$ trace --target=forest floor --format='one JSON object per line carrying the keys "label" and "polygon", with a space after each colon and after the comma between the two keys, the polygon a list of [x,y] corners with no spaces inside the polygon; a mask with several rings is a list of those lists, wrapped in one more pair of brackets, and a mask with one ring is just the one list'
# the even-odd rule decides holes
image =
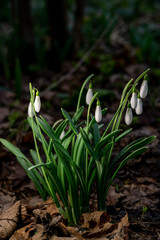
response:
{"label": "forest floor", "polygon": [[[144,136],[157,135],[156,139],[149,147],[148,151],[141,156],[131,161],[120,171],[111,187],[106,201],[107,209],[107,213],[94,211],[96,203],[96,193],[92,193],[91,209],[95,212],[92,214],[84,214],[81,220],[81,224],[75,228],[66,226],[66,222],[58,212],[51,199],[43,202],[33,184],[28,178],[26,174],[13,155],[8,152],[1,144],[0,150],[0,236],[5,235],[4,239],[24,239],[28,240],[45,239],[127,239],[155,240],[160,239],[160,162],[159,158],[160,154],[159,142],[160,132],[160,103],[158,95],[160,88],[154,79],[149,82],[149,93],[144,102],[144,111],[143,115],[139,117],[135,117],[132,125],[133,131],[118,144],[114,153],[115,154],[133,139]],[[116,56],[116,73],[100,77],[99,66],[99,62],[95,58],[91,58],[87,67],[83,64],[77,72],[55,88],[48,91],[43,92],[42,101],[42,108],[41,115],[52,124],[61,117],[60,108],[62,106],[68,111],[72,113],[75,108],[75,100],[81,85],[86,77],[91,73],[95,73],[95,77],[94,86],[100,90],[102,105],[108,108],[108,111],[102,122],[105,124],[111,119],[119,103],[121,91],[125,84],[131,77],[135,78],[141,73],[149,67],[142,64],[137,64],[133,61],[128,62],[127,58],[125,63],[122,56],[124,52]],[[5,88],[1,91],[0,98],[0,133],[1,137],[11,140],[13,144],[19,147],[24,153],[28,155],[30,148],[34,148],[33,137],[26,120],[29,97],[28,83],[31,81],[34,87],[38,88],[41,92],[51,84],[53,73],[40,73],[35,76],[30,77],[24,76],[21,100],[20,102],[15,101],[15,95],[10,89],[15,85],[11,82],[6,82],[2,76],[0,83]],[[64,72],[71,66],[67,63]],[[122,119],[122,127],[127,128]],[[120,70],[123,64],[123,72]],[[58,74],[54,78],[61,77]],[[152,74],[149,74],[151,79],[153,78]]]}

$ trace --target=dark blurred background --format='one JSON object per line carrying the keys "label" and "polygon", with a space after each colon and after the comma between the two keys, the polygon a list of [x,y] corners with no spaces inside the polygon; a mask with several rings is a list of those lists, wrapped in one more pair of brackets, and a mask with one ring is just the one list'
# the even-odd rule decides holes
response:
{"label": "dark blurred background", "polygon": [[[98,88],[109,87],[116,87],[121,89],[120,82],[124,83],[131,77],[135,77],[150,67],[153,80],[155,84],[159,83],[160,71],[160,0],[147,0],[143,1],[135,0],[114,0],[110,1],[102,0],[33,0],[0,0],[0,91],[12,91],[15,95],[15,99],[20,99],[25,89],[28,89],[28,81],[35,82],[36,86],[42,90],[54,85],[64,82],[65,78],[59,79],[69,73],[66,78],[75,83],[77,78],[77,86],[73,86],[71,90],[65,83],[61,90],[63,92],[73,90],[77,87],[79,88],[85,77],[91,73],[95,73],[94,81],[99,84]],[[69,97],[65,94],[60,97]],[[79,72],[80,76],[74,75]],[[83,79],[79,84],[79,79]],[[107,82],[110,84],[108,87]]]}

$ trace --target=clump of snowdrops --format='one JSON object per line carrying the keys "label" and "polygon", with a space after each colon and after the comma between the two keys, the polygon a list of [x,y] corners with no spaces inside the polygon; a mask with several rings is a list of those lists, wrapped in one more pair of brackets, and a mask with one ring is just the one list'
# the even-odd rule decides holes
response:
{"label": "clump of snowdrops", "polygon": [[[0,141],[6,147],[16,156],[18,161],[25,170],[27,174],[33,181],[42,198],[45,200],[48,195],[51,196],[59,211],[68,221],[69,224],[78,224],[81,214],[90,210],[89,201],[93,186],[96,183],[98,200],[98,210],[105,210],[106,206],[106,196],[111,185],[118,172],[129,160],[138,156],[148,149],[146,145],[152,142],[156,136],[142,137],[130,143],[119,152],[116,157],[112,156],[115,144],[132,131],[131,128],[124,131],[120,127],[120,123],[123,117],[123,113],[127,107],[125,117],[125,121],[127,125],[131,124],[133,116],[132,109],[135,109],[136,114],[142,114],[142,98],[146,97],[148,90],[148,78],[147,74],[148,70],[146,70],[134,82],[132,78],[126,85],[123,91],[118,109],[111,120],[108,125],[100,123],[104,114],[106,114],[107,109],[101,109],[100,102],[98,98],[98,91],[94,95],[91,82],[85,99],[88,106],[87,117],[85,121],[79,121],[84,111],[84,106],[80,106],[83,92],[87,84],[91,79],[92,75],[87,78],[81,88],[75,113],[72,117],[63,109],[61,109],[63,117],[64,118],[54,123],[52,127],[48,123],[42,116],[38,116],[41,106],[41,102],[38,90],[34,88],[30,85],[30,93],[31,97],[28,109],[28,121],[32,129],[35,146],[35,150],[31,149],[30,153],[33,161],[31,161],[16,147],[6,140],[1,138]],[[95,111],[95,115],[90,114],[95,100],[97,104]],[[136,89],[143,77],[142,86],[141,84],[140,92]],[[43,148],[43,159],[40,153]]]}

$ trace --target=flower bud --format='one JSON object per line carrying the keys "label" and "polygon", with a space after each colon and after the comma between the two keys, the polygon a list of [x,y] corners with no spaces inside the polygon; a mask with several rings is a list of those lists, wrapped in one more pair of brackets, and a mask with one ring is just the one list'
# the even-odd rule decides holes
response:
{"label": "flower bud", "polygon": [[125,116],[125,121],[126,125],[130,125],[131,124],[133,119],[133,115],[132,110],[130,105],[128,105]]}
{"label": "flower bud", "polygon": [[149,78],[145,77],[140,88],[140,96],[141,98],[145,98],[147,96],[148,90],[148,79]]}
{"label": "flower bud", "polygon": [[137,92],[136,94],[135,89],[132,94],[130,102],[131,104],[132,109],[135,109],[137,105]]}
{"label": "flower bud", "polygon": [[86,104],[89,105],[91,101],[91,100],[93,97],[92,83],[90,83],[89,88],[86,95]]}
{"label": "flower bud", "polygon": [[102,113],[100,104],[99,100],[97,100],[97,104],[95,112],[95,118],[96,122],[99,122],[97,123],[101,122],[102,118]]}
{"label": "flower bud", "polygon": [[65,135],[65,131],[63,130],[59,138],[62,140]]}
{"label": "flower bud", "polygon": [[34,112],[31,101],[30,102],[28,108],[28,115],[29,117],[33,117],[34,116]]}
{"label": "flower bud", "polygon": [[35,111],[38,113],[40,111],[41,107],[41,102],[39,94],[39,92],[37,91],[34,103]]}
{"label": "flower bud", "polygon": [[137,115],[141,115],[143,111],[143,105],[142,100],[139,96],[137,100],[137,105],[135,111]]}

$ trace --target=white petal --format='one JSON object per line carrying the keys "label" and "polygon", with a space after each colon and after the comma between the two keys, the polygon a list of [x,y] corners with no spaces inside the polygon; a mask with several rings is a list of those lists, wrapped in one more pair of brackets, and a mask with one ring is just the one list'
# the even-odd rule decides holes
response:
{"label": "white petal", "polygon": [[65,131],[63,130],[60,136],[61,141],[62,139],[65,135]]}
{"label": "white petal", "polygon": [[34,105],[36,113],[37,112],[38,113],[40,111],[41,107],[41,103],[40,96],[36,96],[35,99]]}
{"label": "white petal", "polygon": [[93,93],[92,89],[89,88],[86,95],[86,104],[88,104],[89,105],[91,101],[91,100],[93,97]]}
{"label": "white petal", "polygon": [[134,110],[136,108],[137,104],[137,93],[135,92],[133,92],[131,97],[130,104],[131,102],[131,106]]}
{"label": "white petal", "polygon": [[145,98],[147,96],[148,90],[148,81],[147,80],[143,80],[140,90],[140,96],[141,98]]}
{"label": "white petal", "polygon": [[137,106],[135,110],[136,114],[138,115],[142,114],[143,110],[143,106],[142,99],[138,98],[137,102]]}
{"label": "white petal", "polygon": [[125,116],[125,123],[128,125],[130,125],[133,119],[133,115],[132,110],[131,108],[127,108]]}
{"label": "white petal", "polygon": [[97,105],[99,106],[96,106],[95,115],[95,120],[99,123],[102,119],[102,115],[101,106]]}
{"label": "white petal", "polygon": [[28,115],[29,117],[33,117],[34,116],[34,112],[32,107],[32,103],[30,101],[28,108]]}

